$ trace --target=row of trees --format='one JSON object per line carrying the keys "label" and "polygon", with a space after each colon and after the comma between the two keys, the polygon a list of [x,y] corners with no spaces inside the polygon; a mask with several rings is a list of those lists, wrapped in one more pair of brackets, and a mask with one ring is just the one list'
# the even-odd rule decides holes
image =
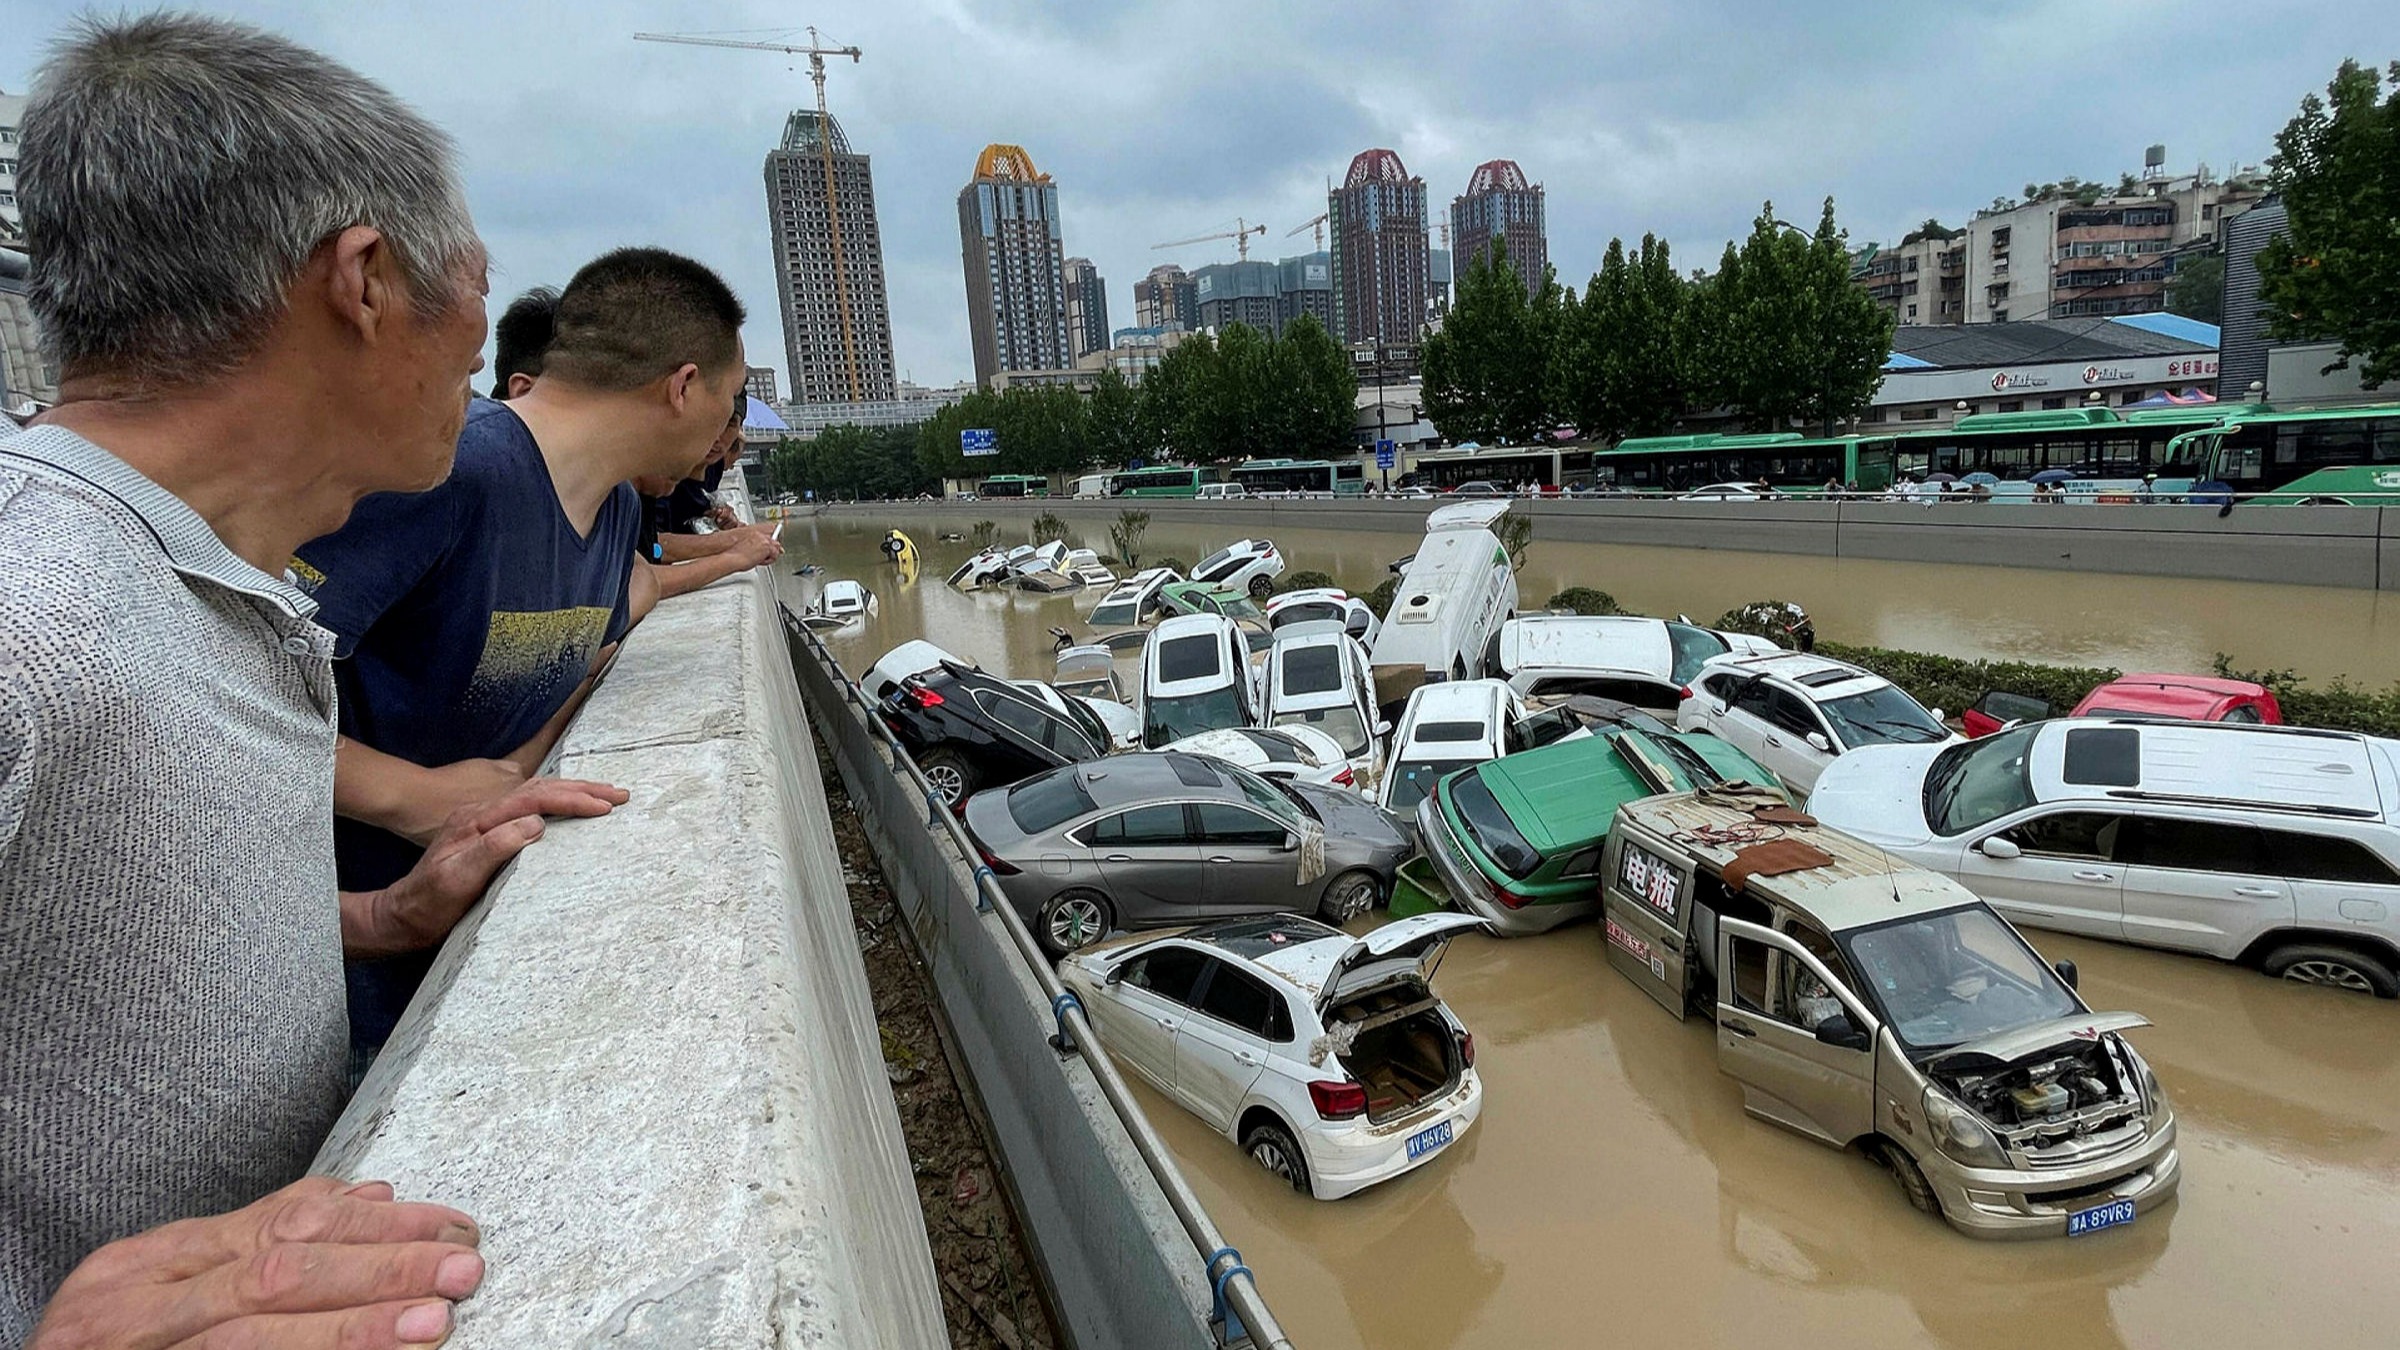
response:
{"label": "row of trees", "polygon": [[1452,441],[1525,441],[1569,425],[1590,438],[1661,434],[1693,412],[1727,409],[1757,430],[1824,429],[1863,410],[1879,381],[1893,331],[1892,318],[1851,281],[1851,255],[1828,198],[1813,236],[1777,219],[1768,202],[1745,241],[1727,245],[1715,273],[1684,276],[1676,270],[1665,242],[1647,235],[1632,252],[1615,239],[1580,298],[1548,272],[1528,288],[1501,243],[1469,264],[1442,330],[1426,339],[1422,355],[1427,415]]}

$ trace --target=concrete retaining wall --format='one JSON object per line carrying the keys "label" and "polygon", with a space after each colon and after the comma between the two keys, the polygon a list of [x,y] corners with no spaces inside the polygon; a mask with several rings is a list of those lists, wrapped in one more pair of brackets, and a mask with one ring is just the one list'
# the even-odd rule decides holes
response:
{"label": "concrete retaining wall", "polygon": [[888,752],[834,683],[838,677],[795,638],[791,663],[915,941],[933,974],[950,1037],[991,1128],[1033,1250],[1051,1285],[1063,1333],[1082,1350],[1165,1350],[1212,1345],[1202,1261],[1080,1057],[1060,1056],[1047,1043],[1055,1025],[1043,993],[993,914],[976,912],[972,875],[945,832],[928,825],[927,802],[895,771]]}
{"label": "concrete retaining wall", "polygon": [[317,1171],[392,1180],[404,1196],[455,1203],[481,1221],[490,1274],[449,1343],[463,1350],[572,1345],[909,1350],[947,1345],[934,1271],[849,914],[821,782],[766,575],[754,572],[664,604],[641,626],[562,743],[556,773],[611,781],[632,791],[632,802],[604,819],[553,823],[453,936],[392,1041],[316,1161]]}
{"label": "concrete retaining wall", "polygon": [[[2400,508],[2245,506],[2222,518],[2215,507],[2168,505],[2145,506],[1915,505],[1881,502],[1688,503],[1640,498],[1520,501],[1515,508],[1535,520],[1535,539],[1696,548],[2400,590]],[[1212,525],[1267,531],[1281,525],[1418,534],[1432,501],[1371,499],[1204,502],[1175,499],[994,501],[826,507],[832,516],[936,515],[967,522],[986,518],[1027,519],[1045,510],[1095,525],[1128,508],[1147,510],[1164,523],[1202,512]]]}

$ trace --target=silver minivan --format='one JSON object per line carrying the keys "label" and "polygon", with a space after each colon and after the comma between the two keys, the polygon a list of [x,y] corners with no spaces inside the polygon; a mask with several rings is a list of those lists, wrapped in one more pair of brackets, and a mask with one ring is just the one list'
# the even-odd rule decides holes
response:
{"label": "silver minivan", "polygon": [[2173,1112],[2147,1064],[2123,1034],[2148,1022],[2134,1013],[2095,1013],[2077,996],[2072,964],[2047,965],[2007,921],[1955,882],[1812,822],[1777,801],[1718,790],[1650,798],[1620,807],[1602,858],[1602,933],[1607,961],[1680,1019],[1696,1008],[1714,1017],[1720,1069],[1743,1085],[1745,1111],[1825,1143],[1879,1158],[1912,1204],[1977,1237],[2077,1236],[2127,1224],[2175,1193],[2181,1173]]}

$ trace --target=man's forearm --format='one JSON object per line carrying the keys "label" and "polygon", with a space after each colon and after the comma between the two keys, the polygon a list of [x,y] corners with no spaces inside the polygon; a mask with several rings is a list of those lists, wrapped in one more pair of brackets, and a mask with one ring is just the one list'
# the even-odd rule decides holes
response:
{"label": "man's forearm", "polygon": [[334,814],[405,835],[422,828],[423,811],[416,802],[432,788],[427,769],[342,736],[337,739]]}
{"label": "man's forearm", "polygon": [[738,543],[732,531],[720,530],[706,534],[663,533],[659,535],[660,561],[667,563],[685,562],[719,555]]}
{"label": "man's forearm", "polygon": [[745,556],[729,552],[723,552],[714,556],[674,565],[655,568],[654,574],[659,600],[668,599],[695,591],[719,579],[748,569],[754,565]]}

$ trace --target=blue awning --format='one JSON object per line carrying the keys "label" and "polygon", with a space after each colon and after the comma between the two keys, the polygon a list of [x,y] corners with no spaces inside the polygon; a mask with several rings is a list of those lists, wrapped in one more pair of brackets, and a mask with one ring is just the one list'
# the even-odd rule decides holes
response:
{"label": "blue awning", "polygon": [[1888,356],[1881,368],[1889,370],[1902,369],[1929,369],[1934,367],[1934,363],[1919,358],[1895,351]]}
{"label": "blue awning", "polygon": [[744,422],[745,428],[758,429],[789,430],[788,424],[767,404],[753,396],[747,396],[747,410]]}
{"label": "blue awning", "polygon": [[2219,326],[2173,314],[2161,312],[2146,314],[2114,316],[2110,321],[2164,336],[2205,346],[2214,349],[2220,346],[2221,338]]}

